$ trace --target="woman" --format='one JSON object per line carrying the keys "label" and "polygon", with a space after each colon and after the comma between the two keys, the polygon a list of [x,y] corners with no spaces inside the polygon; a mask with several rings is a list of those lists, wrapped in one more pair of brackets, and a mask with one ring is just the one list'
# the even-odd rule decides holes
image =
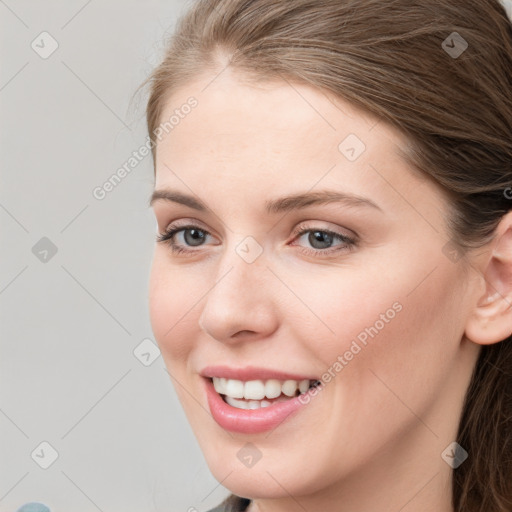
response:
{"label": "woman", "polygon": [[151,199],[159,229],[150,278],[150,311],[153,330],[181,403],[213,475],[233,494],[214,511],[368,511],[504,512],[512,510],[512,94],[512,25],[498,0],[198,0],[180,21],[162,62],[151,75],[147,117],[155,167],[155,189]]}

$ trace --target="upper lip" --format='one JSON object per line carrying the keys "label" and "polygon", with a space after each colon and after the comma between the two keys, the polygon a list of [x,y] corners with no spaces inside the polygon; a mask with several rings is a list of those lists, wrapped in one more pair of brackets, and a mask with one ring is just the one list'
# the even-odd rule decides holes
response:
{"label": "upper lip", "polygon": [[267,368],[251,366],[241,367],[240,368],[217,365],[207,366],[200,371],[200,375],[208,378],[217,377],[244,381],[255,380],[266,380],[270,379],[285,380],[294,380],[298,381],[305,380],[317,380],[317,377],[295,374]]}

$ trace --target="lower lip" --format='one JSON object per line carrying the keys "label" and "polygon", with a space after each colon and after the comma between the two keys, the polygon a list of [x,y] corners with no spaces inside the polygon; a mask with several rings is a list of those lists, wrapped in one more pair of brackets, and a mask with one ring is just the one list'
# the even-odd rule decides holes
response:
{"label": "lower lip", "polygon": [[270,406],[263,408],[248,410],[235,408],[226,403],[218,393],[214,389],[213,382],[209,379],[205,379],[206,391],[209,408],[214,419],[222,428],[229,431],[248,434],[260,433],[274,429],[295,413],[308,402],[303,403],[299,400],[300,396],[295,397],[283,402],[276,403]]}

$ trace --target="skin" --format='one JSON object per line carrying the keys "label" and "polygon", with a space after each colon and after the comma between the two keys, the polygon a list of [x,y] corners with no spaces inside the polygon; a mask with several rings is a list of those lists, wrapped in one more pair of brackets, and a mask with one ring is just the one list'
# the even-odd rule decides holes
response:
{"label": "skin", "polygon": [[[161,119],[166,119],[192,95],[199,105],[157,144],[155,190],[170,188],[201,199],[210,209],[202,213],[185,205],[159,200],[152,203],[160,234],[173,222],[192,223],[209,234],[201,246],[191,246],[183,231],[175,235],[175,243],[192,252],[175,255],[166,243],[156,243],[151,271],[149,293],[151,325],[180,401],[213,475],[231,492],[253,499],[250,512],[338,511],[449,512],[451,507],[451,468],[440,455],[456,437],[462,403],[481,344],[496,342],[508,328],[499,323],[505,308],[485,299],[510,277],[512,265],[503,255],[500,268],[493,264],[498,242],[454,263],[442,249],[450,238],[446,224],[449,203],[439,187],[407,166],[398,151],[406,142],[401,133],[341,100],[330,98],[317,89],[284,81],[254,84],[229,69],[219,75],[205,74],[172,94]],[[403,307],[303,409],[269,433],[251,435],[225,432],[211,417],[199,372],[208,364],[222,364],[235,367],[252,365],[316,376],[320,379],[365,328],[372,326],[396,302]],[[275,215],[264,212],[264,201],[296,192],[335,190],[368,198],[380,208],[332,203]],[[351,247],[336,239],[325,249],[306,235],[292,235],[298,225],[315,231],[328,229],[358,239]],[[264,252],[252,263],[245,262],[234,249],[246,236],[253,236]],[[337,147],[350,134],[355,134],[367,147],[355,161],[349,161]],[[263,454],[253,468],[244,467],[236,453],[249,441]],[[498,234],[510,245],[510,218]],[[484,273],[492,266],[492,284]]]}

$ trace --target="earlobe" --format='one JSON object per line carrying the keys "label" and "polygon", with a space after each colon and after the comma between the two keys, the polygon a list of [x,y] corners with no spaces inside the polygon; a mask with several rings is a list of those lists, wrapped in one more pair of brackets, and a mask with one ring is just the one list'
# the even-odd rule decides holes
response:
{"label": "earlobe", "polygon": [[512,334],[512,211],[503,216],[495,231],[495,236],[487,245],[488,251],[486,251],[487,256],[481,267],[482,278],[484,282],[484,292],[479,298],[467,321],[465,335],[468,339],[478,344],[486,345],[496,343],[504,340]]}

